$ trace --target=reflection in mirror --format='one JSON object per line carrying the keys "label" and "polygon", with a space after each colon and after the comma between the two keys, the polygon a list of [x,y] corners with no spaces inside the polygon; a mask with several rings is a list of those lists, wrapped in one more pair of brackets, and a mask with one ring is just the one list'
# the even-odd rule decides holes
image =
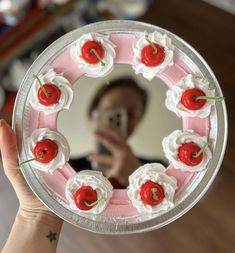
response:
{"label": "reflection in mirror", "polygon": [[166,109],[165,104],[165,99],[167,88],[166,84],[158,78],[149,81],[145,79],[140,75],[136,75],[130,65],[122,64],[115,64],[114,70],[105,78],[91,78],[84,76],[78,79],[74,86],[74,100],[69,110],[60,112],[57,121],[58,129],[67,139],[71,147],[70,165],[77,171],[89,169],[101,170],[110,180],[115,188],[125,188],[128,184],[128,178],[131,173],[142,164],[153,162],[159,162],[166,166],[168,165],[162,149],[162,139],[176,129],[182,129],[182,122],[176,115]]}

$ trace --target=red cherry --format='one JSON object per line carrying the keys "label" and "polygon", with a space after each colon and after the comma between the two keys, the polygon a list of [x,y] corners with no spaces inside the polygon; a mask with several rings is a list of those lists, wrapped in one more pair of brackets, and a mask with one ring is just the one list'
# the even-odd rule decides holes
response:
{"label": "red cherry", "polygon": [[95,190],[90,186],[82,186],[77,190],[75,191],[74,196],[74,201],[77,207],[81,210],[89,210],[95,206],[91,204],[98,202],[97,201],[97,194],[96,190]]}
{"label": "red cherry", "polygon": [[197,157],[193,157],[202,149],[198,145],[192,142],[188,143],[184,143],[178,150],[178,156],[180,160],[184,163],[189,166],[195,166],[201,163],[201,162],[203,158],[203,153],[202,153]]}
{"label": "red cherry", "polygon": [[206,104],[207,100],[205,99],[194,99],[197,97],[202,96],[206,96],[206,94],[201,90],[197,88],[192,88],[183,92],[181,99],[181,102],[184,106],[185,107],[190,110],[198,110],[200,109]]}
{"label": "red cherry", "polygon": [[60,90],[56,85],[48,83],[44,84],[43,85],[43,86],[46,91],[49,95],[48,98],[41,87],[39,88],[38,93],[38,98],[40,103],[46,106],[52,105],[58,103],[61,95],[61,91]]}
{"label": "red cherry", "polygon": [[155,43],[153,43],[157,49],[157,53],[155,55],[155,49],[150,45],[145,46],[142,50],[141,55],[141,59],[142,63],[143,63],[147,66],[152,67],[156,66],[162,63],[165,57],[164,47],[161,46]]}
{"label": "red cherry", "polygon": [[95,41],[88,41],[84,43],[81,49],[82,57],[87,63],[92,64],[96,64],[100,62],[100,61],[97,57],[97,56],[90,50],[95,49],[97,53],[100,57],[102,60],[104,57],[104,50],[102,46],[99,42]]}
{"label": "red cherry", "polygon": [[53,141],[49,139],[44,139],[42,140],[37,142],[34,148],[34,155],[36,158],[40,158],[37,160],[42,163],[47,163],[54,159],[57,156],[58,152],[58,145]]}
{"label": "red cherry", "polygon": [[153,206],[157,205],[162,202],[165,196],[163,187],[159,184],[155,182],[149,180],[141,186],[140,194],[142,201],[146,204]]}

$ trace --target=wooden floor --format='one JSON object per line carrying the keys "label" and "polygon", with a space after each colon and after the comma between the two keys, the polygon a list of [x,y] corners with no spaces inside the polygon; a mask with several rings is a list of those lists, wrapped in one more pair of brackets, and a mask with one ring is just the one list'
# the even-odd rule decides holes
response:
{"label": "wooden floor", "polygon": [[[132,253],[154,253],[152,252],[165,253],[179,252],[186,253],[208,253],[235,252],[235,155],[231,155],[235,150],[235,120],[234,116],[235,102],[235,17],[198,0],[156,0],[149,12],[140,20],[163,27],[177,34],[196,48],[206,60],[214,71],[220,83],[226,98],[229,116],[229,138],[227,152],[221,169],[215,181],[207,194],[196,206],[180,219],[164,228],[147,233],[125,236],[107,236],[95,234],[78,229],[68,224],[64,224],[60,242],[59,241],[58,253],[68,252],[71,253],[100,253],[108,253],[112,252],[117,253],[125,252]],[[2,247],[6,238],[14,218],[17,206],[16,198],[7,181],[3,176],[2,170],[0,173],[0,218],[1,222],[0,231],[0,248]]]}

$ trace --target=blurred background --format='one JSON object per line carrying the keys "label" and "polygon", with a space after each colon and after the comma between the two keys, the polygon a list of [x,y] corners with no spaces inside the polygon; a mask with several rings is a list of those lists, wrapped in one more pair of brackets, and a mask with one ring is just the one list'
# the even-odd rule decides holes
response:
{"label": "blurred background", "polygon": [[[165,28],[178,35],[189,43],[201,54],[211,67],[218,79],[226,99],[230,130],[235,127],[234,111],[235,105],[235,70],[235,0],[147,0],[50,0],[0,0],[0,117],[11,123],[12,113],[15,97],[21,81],[28,68],[40,53],[50,44],[65,33],[89,23],[111,19],[122,19],[137,20],[149,23]],[[82,253],[95,252],[146,252],[207,252],[235,252],[235,164],[235,156],[231,154],[235,149],[235,136],[234,131],[229,131],[228,147],[222,167],[212,186],[204,198],[191,210],[181,218],[164,228],[147,233],[124,236],[109,236],[99,235],[84,231],[65,223],[63,227],[61,238],[59,243],[58,252]],[[12,225],[18,207],[18,203],[12,188],[0,168],[0,249],[3,247]]]}

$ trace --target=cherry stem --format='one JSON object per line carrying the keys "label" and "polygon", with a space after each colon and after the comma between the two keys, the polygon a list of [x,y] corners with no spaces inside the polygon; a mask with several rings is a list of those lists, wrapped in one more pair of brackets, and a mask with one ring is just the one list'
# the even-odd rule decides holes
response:
{"label": "cherry stem", "polygon": [[191,156],[193,156],[193,158],[197,158],[203,153],[205,149],[208,145],[208,142],[204,144],[201,148],[199,152]]}
{"label": "cherry stem", "polygon": [[36,81],[38,81],[40,86],[42,90],[46,96],[47,98],[51,95],[48,93],[47,92],[43,85],[41,81],[37,75],[33,75],[34,78],[38,80]]}
{"label": "cherry stem", "polygon": [[148,35],[145,35],[145,38],[148,43],[152,46],[154,50],[154,54],[157,54],[158,50],[156,46],[154,44],[149,38]]}
{"label": "cherry stem", "polygon": [[26,161],[21,162],[18,166],[20,167],[24,164],[28,163],[32,161],[41,159],[45,153],[43,151],[41,152],[40,153],[39,157],[36,157]]}
{"label": "cherry stem", "polygon": [[154,200],[158,200],[159,197],[158,196],[156,193],[158,191],[157,188],[152,188],[151,190],[153,197]]}
{"label": "cherry stem", "polygon": [[91,203],[86,201],[84,202],[86,206],[91,207],[92,207],[99,203],[99,202],[103,202],[107,199],[104,197],[99,198],[101,199],[96,200],[96,201]]}
{"label": "cherry stem", "polygon": [[196,95],[195,100],[205,99],[206,100],[212,100],[221,101],[225,99],[225,97],[221,96],[216,96],[212,97],[208,96],[197,96]]}
{"label": "cherry stem", "polygon": [[105,66],[105,64],[99,55],[96,49],[92,48],[91,51],[92,52],[93,52],[100,62],[102,66]]}

